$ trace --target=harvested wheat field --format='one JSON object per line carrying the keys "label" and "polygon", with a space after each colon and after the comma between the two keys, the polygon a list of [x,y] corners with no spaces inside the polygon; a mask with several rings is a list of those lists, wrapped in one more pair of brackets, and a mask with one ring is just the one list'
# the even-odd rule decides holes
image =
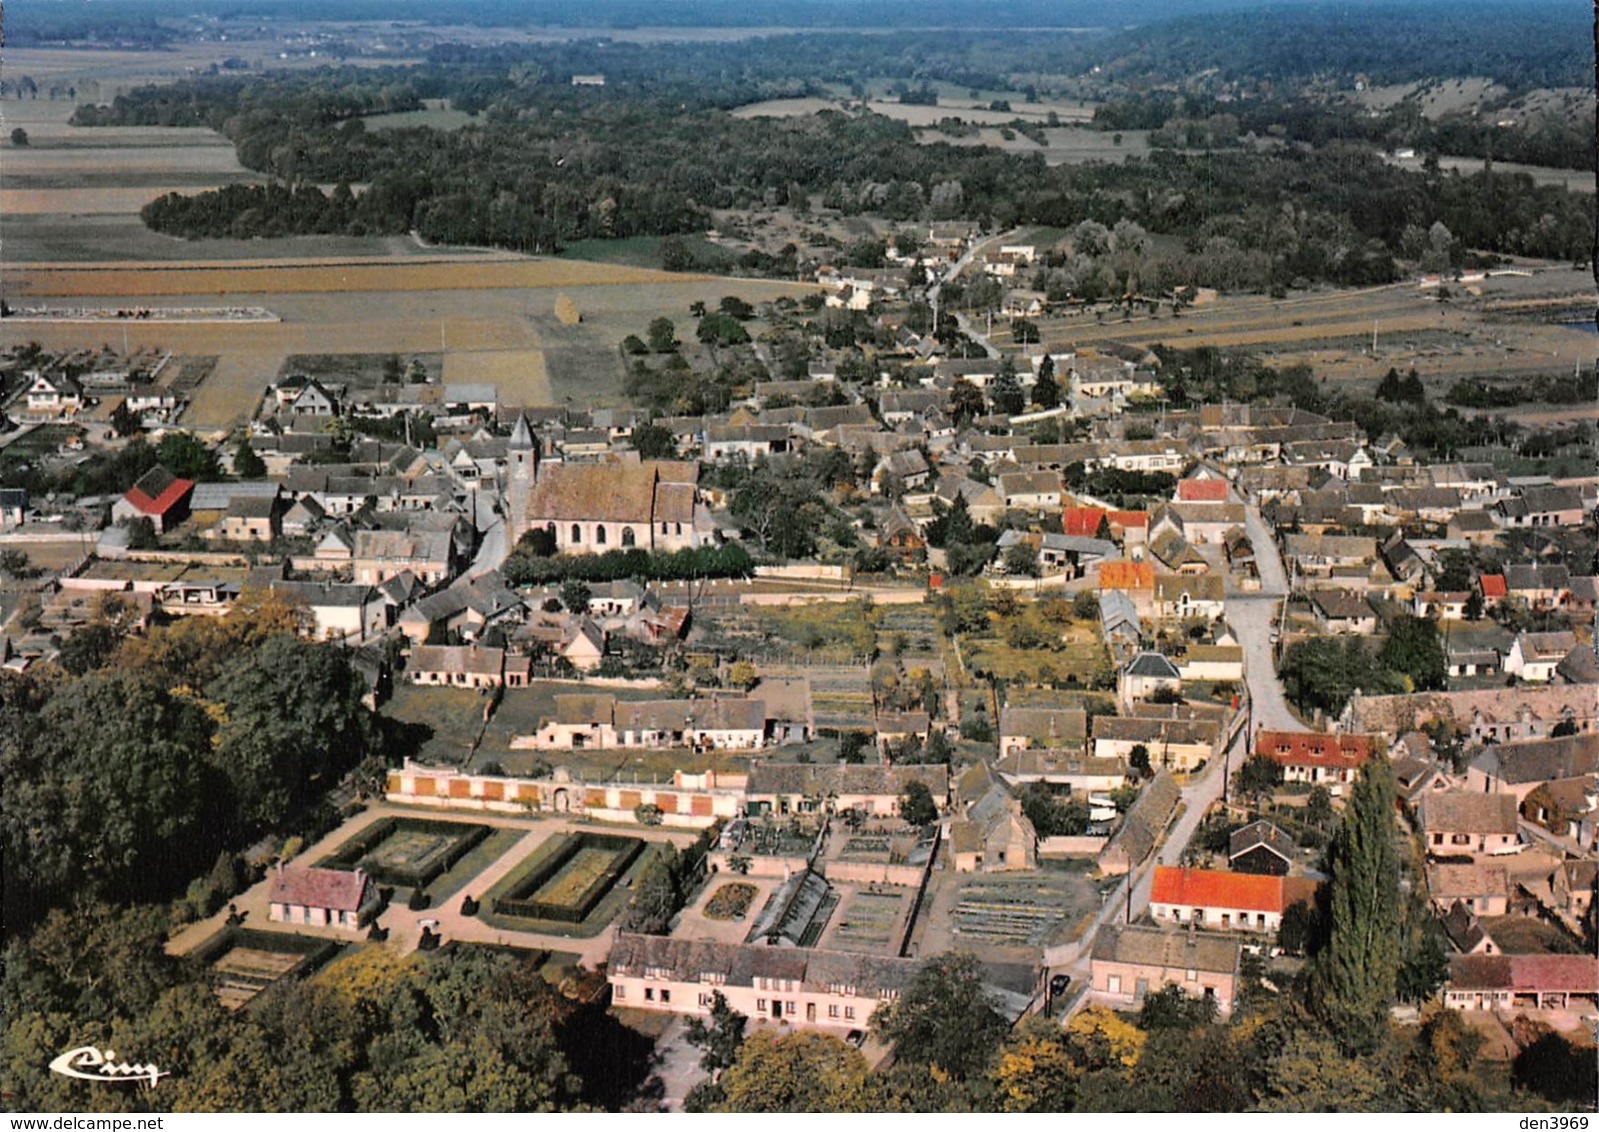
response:
{"label": "harvested wheat field", "polygon": [[[125,215],[138,212],[151,199],[173,192],[187,193],[197,190],[194,185],[167,185],[147,188],[113,187],[82,187],[72,193],[68,215]],[[12,217],[63,214],[63,193],[56,189],[0,188],[0,212]]]}
{"label": "harvested wheat field", "polygon": [[443,370],[444,380],[449,383],[489,382],[497,385],[501,403],[510,406],[537,406],[553,404],[553,399],[543,351],[535,350],[476,351],[455,351],[446,354]]}
{"label": "harvested wheat field", "polygon": [[[23,266],[8,275],[8,293],[30,305],[121,307],[261,306],[280,318],[272,323],[163,324],[153,321],[0,323],[0,346],[34,340],[51,349],[92,348],[126,337],[129,346],[167,349],[183,356],[217,356],[217,367],[196,390],[182,423],[198,428],[225,428],[249,419],[265,389],[293,354],[442,354],[444,379],[453,382],[494,381],[503,404],[594,406],[618,402],[625,373],[617,346],[626,333],[642,333],[652,318],[665,314],[690,333],[689,305],[735,294],[753,302],[808,293],[815,287],[676,274],[614,265],[492,254],[444,258],[417,256],[384,260],[306,259],[220,263],[39,264]],[[563,324],[553,310],[560,294],[566,294],[584,318],[579,324]]]}
{"label": "harvested wheat field", "polygon": [[416,258],[396,261],[320,260],[205,263],[32,264],[14,273],[13,282],[15,296],[148,298],[181,295],[264,295],[317,293],[453,291],[467,289],[534,288],[677,282],[693,277],[653,270],[556,259],[533,259],[506,254],[502,256],[452,260]]}

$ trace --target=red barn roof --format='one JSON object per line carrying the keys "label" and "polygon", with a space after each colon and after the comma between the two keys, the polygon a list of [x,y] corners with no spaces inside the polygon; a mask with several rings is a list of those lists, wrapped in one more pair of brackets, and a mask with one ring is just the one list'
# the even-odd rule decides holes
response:
{"label": "red barn roof", "polygon": [[125,494],[126,501],[146,516],[162,517],[194,488],[194,482],[177,477],[163,467],[157,465],[142,476]]}
{"label": "red barn roof", "polygon": [[1256,753],[1267,757],[1283,766],[1297,766],[1355,769],[1362,765],[1371,755],[1371,736],[1347,734],[1343,735],[1263,731],[1256,738]]}
{"label": "red barn roof", "polygon": [[1479,577],[1479,583],[1482,594],[1485,599],[1501,599],[1507,596],[1508,591],[1505,577],[1500,574],[1484,574]]}
{"label": "red barn roof", "polygon": [[1135,510],[1114,510],[1107,513],[1109,521],[1113,528],[1119,527],[1125,530],[1130,529],[1147,529],[1149,522],[1149,517],[1147,511]]}
{"label": "red barn roof", "polygon": [[1161,866],[1156,868],[1150,899],[1151,904],[1169,904],[1187,907],[1228,909],[1281,914],[1285,905],[1283,877]]}
{"label": "red barn roof", "polygon": [[1067,507],[1062,511],[1062,531],[1064,535],[1093,538],[1097,537],[1101,523],[1105,521],[1107,514],[1105,510],[1095,507]]}
{"label": "red barn roof", "polygon": [[1511,991],[1592,994],[1599,990],[1599,965],[1588,955],[1457,955],[1451,957],[1449,985],[1458,990],[1507,990]]}
{"label": "red barn roof", "polygon": [[1184,479],[1177,484],[1177,497],[1179,501],[1190,502],[1227,502],[1229,495],[1229,482],[1224,479]]}
{"label": "red barn roof", "polygon": [[1100,588],[1108,590],[1152,590],[1154,586],[1154,572],[1153,565],[1147,562],[1137,562],[1122,560],[1113,560],[1102,563],[1100,567]]}

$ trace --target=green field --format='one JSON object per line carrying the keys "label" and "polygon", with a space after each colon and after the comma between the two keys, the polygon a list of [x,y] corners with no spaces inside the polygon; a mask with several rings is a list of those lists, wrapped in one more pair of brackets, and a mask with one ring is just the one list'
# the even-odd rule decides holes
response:
{"label": "green field", "polygon": [[369,115],[361,119],[368,130],[407,128],[429,128],[443,130],[453,130],[481,120],[466,112],[452,109],[446,99],[429,99],[422,110]]}
{"label": "green field", "polygon": [[1096,673],[1109,672],[1109,659],[1102,642],[1095,640],[1072,641],[1056,649],[1024,649],[1014,647],[999,637],[962,637],[961,649],[968,670],[975,672],[980,670],[1006,680],[1023,679],[1087,688],[1092,686]]}
{"label": "green field", "polygon": [[585,847],[578,852],[557,875],[531,895],[534,899],[559,904],[570,904],[602,874],[615,858],[614,851],[599,848]]}
{"label": "green field", "polygon": [[[617,239],[590,239],[574,241],[564,245],[560,254],[565,258],[649,268],[661,268],[660,245],[663,237],[640,236]],[[700,236],[686,236],[683,240],[691,254],[695,270],[723,271],[732,269],[736,257],[728,249],[712,243]]]}
{"label": "green field", "polygon": [[398,681],[390,700],[382,707],[383,714],[394,720],[410,725],[420,743],[416,750],[403,752],[427,764],[459,766],[470,756],[472,743],[477,735],[487,697],[474,690],[454,688],[425,688]]}
{"label": "green field", "polygon": [[466,884],[512,849],[525,834],[520,829],[496,829],[490,836],[474,848],[428,886],[427,891],[435,908],[465,888]]}

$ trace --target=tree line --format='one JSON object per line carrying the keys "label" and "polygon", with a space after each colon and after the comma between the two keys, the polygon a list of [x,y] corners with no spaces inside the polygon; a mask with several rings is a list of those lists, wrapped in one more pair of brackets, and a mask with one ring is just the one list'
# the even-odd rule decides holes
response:
{"label": "tree line", "polygon": [[[288,186],[247,186],[165,199],[147,209],[145,220],[158,230],[183,235],[356,231],[391,234],[415,229],[430,239],[549,252],[574,239],[680,234],[706,228],[710,211],[820,194],[827,208],[909,222],[940,214],[997,225],[1135,221],[1148,231],[1185,237],[1186,267],[1164,283],[1235,286],[1314,281],[1360,284],[1392,280],[1406,230],[1442,222],[1466,245],[1499,253],[1578,259],[1592,247],[1593,218],[1587,204],[1563,189],[1497,173],[1464,177],[1405,172],[1355,143],[1200,154],[1159,151],[1146,160],[1050,168],[1039,155],[918,142],[909,125],[876,114],[832,112],[789,119],[744,119],[727,112],[745,98],[808,91],[820,66],[799,77],[782,50],[824,50],[801,39],[739,46],[739,58],[703,56],[704,70],[684,74],[679,46],[637,48],[604,57],[624,60],[621,79],[598,89],[572,87],[567,57],[540,55],[556,48],[452,49],[447,58],[415,67],[201,78],[121,96],[108,108],[80,110],[82,123],[211,125],[234,141],[241,163]],[[426,128],[368,129],[356,114],[365,106],[408,105],[419,97],[445,97],[481,109],[482,121],[453,131]],[[1261,257],[1265,265],[1232,282],[1205,266],[1230,254]],[[359,196],[338,187],[331,196],[304,183],[368,186]]]}

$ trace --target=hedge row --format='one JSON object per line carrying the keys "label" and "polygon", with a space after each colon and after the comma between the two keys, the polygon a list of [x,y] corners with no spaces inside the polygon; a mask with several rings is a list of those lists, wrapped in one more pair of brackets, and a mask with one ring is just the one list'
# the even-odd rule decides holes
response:
{"label": "hedge row", "polygon": [[518,585],[540,585],[570,580],[605,582],[633,578],[649,580],[683,580],[705,578],[745,578],[753,573],[753,561],[743,546],[733,545],[701,548],[653,555],[641,549],[616,550],[597,555],[574,555],[536,556],[518,549],[509,556],[501,571],[508,582]]}

